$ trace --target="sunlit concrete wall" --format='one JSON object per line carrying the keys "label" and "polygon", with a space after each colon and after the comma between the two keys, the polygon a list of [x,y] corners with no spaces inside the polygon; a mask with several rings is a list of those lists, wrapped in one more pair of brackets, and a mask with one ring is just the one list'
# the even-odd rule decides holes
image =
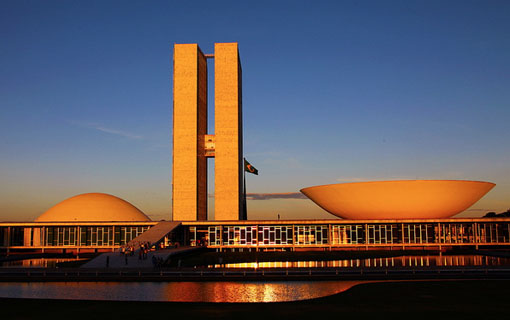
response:
{"label": "sunlit concrete wall", "polygon": [[206,59],[197,44],[175,44],[174,49],[174,80],[173,131],[173,163],[172,196],[173,220],[181,221],[207,220],[207,160],[204,154],[204,137],[207,133],[207,64]]}
{"label": "sunlit concrete wall", "polygon": [[243,211],[242,194],[243,190],[242,159],[243,150],[242,141],[242,90],[241,67],[237,43],[215,43],[215,130],[216,142],[215,165],[215,220],[238,220]]}
{"label": "sunlit concrete wall", "polygon": [[349,183],[344,183],[316,186],[301,189],[302,193],[328,212],[343,219],[416,219],[447,218],[455,215],[467,209],[475,203],[496,185],[492,183],[480,181],[456,180],[403,180],[399,181],[376,181]]}

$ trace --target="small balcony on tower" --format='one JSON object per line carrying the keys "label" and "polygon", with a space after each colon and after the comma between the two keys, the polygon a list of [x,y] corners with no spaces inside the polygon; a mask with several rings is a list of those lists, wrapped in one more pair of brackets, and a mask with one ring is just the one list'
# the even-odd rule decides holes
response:
{"label": "small balcony on tower", "polygon": [[204,140],[205,138],[204,145],[204,153],[205,157],[210,158],[215,157],[215,135],[204,135]]}

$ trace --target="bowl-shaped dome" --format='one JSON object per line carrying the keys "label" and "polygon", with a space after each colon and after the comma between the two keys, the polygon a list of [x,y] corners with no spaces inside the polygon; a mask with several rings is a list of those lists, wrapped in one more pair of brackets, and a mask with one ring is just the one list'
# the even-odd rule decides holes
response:
{"label": "bowl-shaped dome", "polygon": [[343,183],[310,187],[299,190],[322,208],[334,215],[346,219],[411,219],[448,218],[465,210],[476,202],[496,185],[489,182],[450,180],[410,180],[406,181],[381,181],[354,183]]}
{"label": "bowl-shaped dome", "polygon": [[87,221],[93,221],[97,222],[102,221],[152,221],[144,213],[128,202],[112,195],[100,193],[89,193],[78,195],[67,199],[57,204],[38,217],[35,222],[55,222],[78,221],[86,222]]}

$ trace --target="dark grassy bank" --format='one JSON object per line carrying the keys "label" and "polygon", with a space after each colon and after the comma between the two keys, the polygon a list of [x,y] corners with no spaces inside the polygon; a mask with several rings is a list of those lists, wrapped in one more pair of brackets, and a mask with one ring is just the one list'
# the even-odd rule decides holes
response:
{"label": "dark grassy bank", "polygon": [[389,251],[384,251],[292,251],[281,251],[223,252],[209,251],[187,254],[173,257],[165,266],[170,267],[177,267],[179,259],[181,262],[181,266],[186,267],[203,266],[217,264],[239,263],[246,262],[284,261],[324,261],[339,260],[362,259],[375,258],[394,257],[408,255],[423,255],[438,254],[437,252],[420,250],[416,251],[411,250],[399,251]]}
{"label": "dark grassy bank", "polygon": [[452,281],[375,283],[359,285],[346,292],[331,296],[312,300],[280,303],[241,303],[237,304],[217,303],[132,302],[83,301],[16,299],[0,299],[0,308],[3,319],[39,319],[43,318],[62,319],[145,319],[153,318],[171,319],[307,319],[314,318],[335,319],[339,318],[346,319],[420,319],[444,318],[455,319],[505,319],[510,308],[510,281],[486,281]]}

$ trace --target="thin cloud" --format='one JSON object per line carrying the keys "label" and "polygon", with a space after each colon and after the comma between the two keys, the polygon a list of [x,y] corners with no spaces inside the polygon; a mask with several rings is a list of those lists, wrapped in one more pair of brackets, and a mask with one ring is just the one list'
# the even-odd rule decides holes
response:
{"label": "thin cloud", "polygon": [[129,132],[119,130],[102,126],[94,123],[82,123],[71,121],[68,122],[71,123],[71,124],[96,130],[102,132],[119,136],[126,138],[135,140],[139,140],[143,139],[143,136],[134,134]]}
{"label": "thin cloud", "polygon": [[136,135],[131,133],[118,130],[104,127],[100,126],[89,126],[90,128],[95,129],[99,131],[124,137],[126,138],[138,140],[143,139],[143,137],[139,135]]}
{"label": "thin cloud", "polygon": [[371,177],[341,177],[336,179],[336,181],[345,183],[352,182],[362,182],[377,181],[381,181],[402,180],[418,180],[418,177],[406,176],[388,176],[383,178]]}
{"label": "thin cloud", "polygon": [[246,196],[247,200],[263,200],[282,199],[308,199],[304,194],[297,192],[293,192],[295,193],[247,193]]}

